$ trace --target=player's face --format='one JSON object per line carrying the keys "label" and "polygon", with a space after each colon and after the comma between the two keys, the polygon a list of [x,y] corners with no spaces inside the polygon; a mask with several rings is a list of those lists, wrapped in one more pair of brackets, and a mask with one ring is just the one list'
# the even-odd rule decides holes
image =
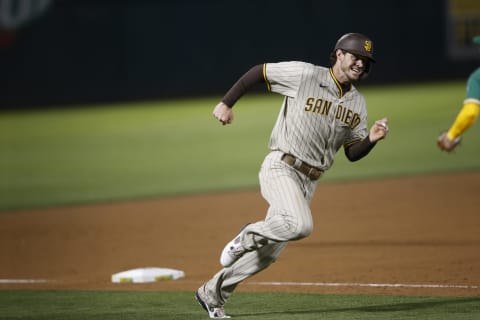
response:
{"label": "player's face", "polygon": [[340,54],[336,57],[339,64],[339,68],[342,75],[343,80],[351,82],[358,80],[363,73],[368,62],[367,58],[344,51],[340,51]]}

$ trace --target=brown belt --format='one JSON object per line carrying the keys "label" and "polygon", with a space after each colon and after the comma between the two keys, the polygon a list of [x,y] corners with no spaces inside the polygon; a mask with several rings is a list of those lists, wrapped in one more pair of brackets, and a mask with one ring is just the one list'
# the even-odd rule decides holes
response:
{"label": "brown belt", "polygon": [[315,167],[313,167],[305,163],[293,156],[289,154],[283,154],[281,158],[281,160],[290,166],[291,166],[304,174],[312,180],[314,181],[320,178],[324,171]]}

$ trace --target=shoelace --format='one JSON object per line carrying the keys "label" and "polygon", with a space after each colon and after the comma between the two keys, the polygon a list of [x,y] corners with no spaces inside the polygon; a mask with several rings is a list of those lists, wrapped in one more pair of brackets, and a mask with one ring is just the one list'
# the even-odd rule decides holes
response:
{"label": "shoelace", "polygon": [[243,253],[245,250],[241,244],[240,243],[240,237],[237,237],[234,241],[234,245],[230,247],[230,254],[233,256],[237,256],[243,254]]}

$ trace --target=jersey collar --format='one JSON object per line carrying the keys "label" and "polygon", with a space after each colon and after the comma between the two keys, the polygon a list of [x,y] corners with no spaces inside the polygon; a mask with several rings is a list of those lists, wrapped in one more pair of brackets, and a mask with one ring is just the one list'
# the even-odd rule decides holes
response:
{"label": "jersey collar", "polygon": [[351,90],[352,86],[351,84],[345,85],[342,86],[335,76],[333,72],[333,68],[329,68],[329,72],[339,91],[339,94],[340,98],[344,96],[344,94],[350,90]]}

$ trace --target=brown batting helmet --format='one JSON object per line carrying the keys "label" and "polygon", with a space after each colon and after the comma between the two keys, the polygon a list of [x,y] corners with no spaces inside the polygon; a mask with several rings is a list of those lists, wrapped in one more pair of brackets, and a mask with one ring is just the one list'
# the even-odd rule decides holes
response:
{"label": "brown batting helmet", "polygon": [[[350,53],[368,58],[368,61],[375,63],[376,61],[373,57],[373,42],[366,36],[362,34],[358,33],[347,33],[340,37],[336,43],[335,47],[330,56],[332,65],[336,62],[336,50],[340,49]],[[370,70],[370,63],[368,63],[365,69],[364,76],[368,74]]]}
{"label": "brown batting helmet", "polygon": [[373,56],[373,44],[371,40],[363,34],[355,33],[347,33],[340,38],[337,42],[335,46],[334,51],[341,49],[354,54],[366,57],[372,62],[376,62]]}

